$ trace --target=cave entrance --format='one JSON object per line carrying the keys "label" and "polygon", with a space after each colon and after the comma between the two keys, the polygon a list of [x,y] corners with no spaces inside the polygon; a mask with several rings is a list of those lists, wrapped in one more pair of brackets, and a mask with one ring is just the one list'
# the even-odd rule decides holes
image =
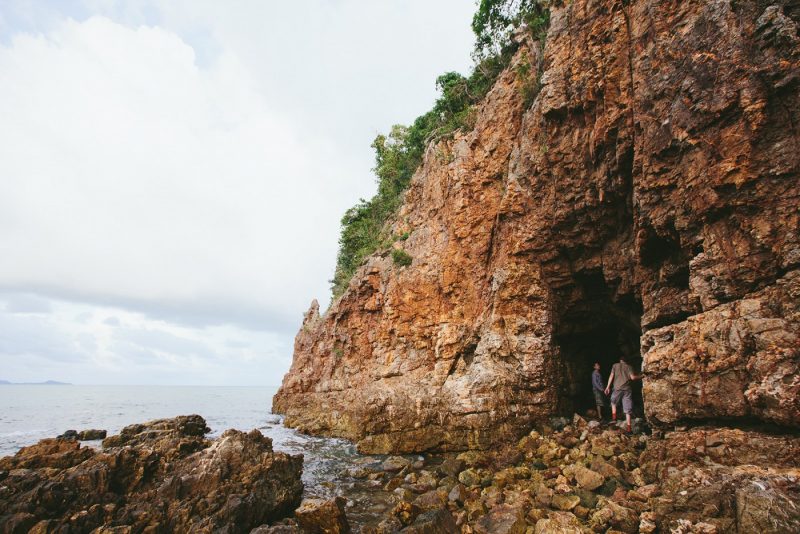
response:
{"label": "cave entrance", "polygon": [[[619,361],[620,356],[625,356],[628,362],[637,372],[641,371],[642,360],[640,350],[641,322],[642,310],[641,303],[631,294],[617,295],[609,289],[601,270],[576,274],[573,278],[575,283],[562,296],[560,310],[555,322],[555,341],[559,348],[564,368],[564,380],[560,400],[560,411],[570,416],[574,412],[583,415],[596,406],[592,391],[591,375],[594,362],[600,362],[603,380],[606,385],[613,364]],[[641,387],[641,381],[633,381],[634,416],[644,416]],[[610,408],[603,412],[606,418],[610,416]]]}

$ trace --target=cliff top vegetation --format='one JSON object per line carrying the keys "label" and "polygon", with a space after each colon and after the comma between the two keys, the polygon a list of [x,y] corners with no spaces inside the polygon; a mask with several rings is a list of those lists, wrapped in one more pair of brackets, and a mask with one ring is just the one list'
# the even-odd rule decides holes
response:
{"label": "cliff top vegetation", "polygon": [[524,24],[535,39],[543,39],[549,19],[548,1],[544,0],[480,0],[471,25],[476,37],[473,57],[475,63],[471,73],[465,76],[457,72],[447,72],[437,77],[436,86],[440,94],[431,110],[421,115],[410,126],[394,125],[388,134],[379,134],[372,143],[376,159],[374,171],[378,185],[378,192],[370,200],[360,199],[357,204],[347,210],[342,218],[336,269],[331,284],[334,299],[343,293],[356,270],[368,256],[383,248],[387,248],[396,239],[387,232],[386,223],[402,203],[402,195],[423,158],[425,150],[430,142],[450,136],[457,131],[471,128],[474,124],[476,107],[492,86],[497,77],[508,64],[517,48],[511,33]]}

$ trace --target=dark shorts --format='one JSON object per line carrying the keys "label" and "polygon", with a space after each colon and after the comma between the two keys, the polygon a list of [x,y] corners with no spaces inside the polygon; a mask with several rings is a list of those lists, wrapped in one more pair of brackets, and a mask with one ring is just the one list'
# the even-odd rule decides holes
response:
{"label": "dark shorts", "polygon": [[603,407],[607,406],[607,402],[605,393],[596,389],[593,389],[595,401],[595,404],[598,406]]}
{"label": "dark shorts", "polygon": [[623,409],[624,413],[631,414],[633,410],[632,390],[627,389],[621,390],[613,390],[611,397],[611,402],[613,406],[618,406],[620,401],[622,401]]}

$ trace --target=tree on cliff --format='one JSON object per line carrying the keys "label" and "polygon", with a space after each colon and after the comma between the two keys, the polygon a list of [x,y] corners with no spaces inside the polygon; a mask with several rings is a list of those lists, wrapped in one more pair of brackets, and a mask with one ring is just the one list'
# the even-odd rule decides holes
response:
{"label": "tree on cliff", "polygon": [[434,140],[448,136],[459,130],[470,129],[474,126],[475,107],[486,95],[500,73],[507,66],[517,47],[511,37],[512,31],[525,24],[535,39],[542,39],[549,20],[548,0],[481,0],[471,25],[477,38],[474,52],[475,66],[468,77],[456,72],[448,72],[439,76],[435,82],[440,95],[431,110],[418,117],[410,126],[394,125],[388,135],[378,135],[372,145],[376,155],[376,164],[373,169],[378,183],[378,192],[369,200],[362,199],[345,213],[342,219],[336,268],[331,284],[334,299],[343,293],[356,270],[367,257],[379,250],[388,250],[397,236],[390,236],[385,225],[401,204],[403,194],[422,160],[426,147]]}

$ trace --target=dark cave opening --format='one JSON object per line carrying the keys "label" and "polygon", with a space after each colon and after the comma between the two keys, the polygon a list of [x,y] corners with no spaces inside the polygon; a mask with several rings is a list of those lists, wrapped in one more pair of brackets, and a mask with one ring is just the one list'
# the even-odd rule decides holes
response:
{"label": "dark cave opening", "polygon": [[[594,409],[595,402],[592,390],[591,377],[594,362],[600,362],[603,385],[607,384],[612,365],[624,356],[635,371],[640,372],[642,362],[640,346],[642,306],[632,294],[616,296],[610,290],[600,270],[575,274],[574,279],[576,285],[570,288],[568,298],[562,300],[561,310],[556,319],[555,341],[559,348],[564,370],[563,385],[560,397],[560,411],[568,416],[574,412],[585,415],[588,409]],[[641,381],[633,381],[634,416],[642,416],[644,412],[641,388]],[[610,416],[610,407],[603,411],[606,418]],[[622,415],[621,406],[618,413]]]}

